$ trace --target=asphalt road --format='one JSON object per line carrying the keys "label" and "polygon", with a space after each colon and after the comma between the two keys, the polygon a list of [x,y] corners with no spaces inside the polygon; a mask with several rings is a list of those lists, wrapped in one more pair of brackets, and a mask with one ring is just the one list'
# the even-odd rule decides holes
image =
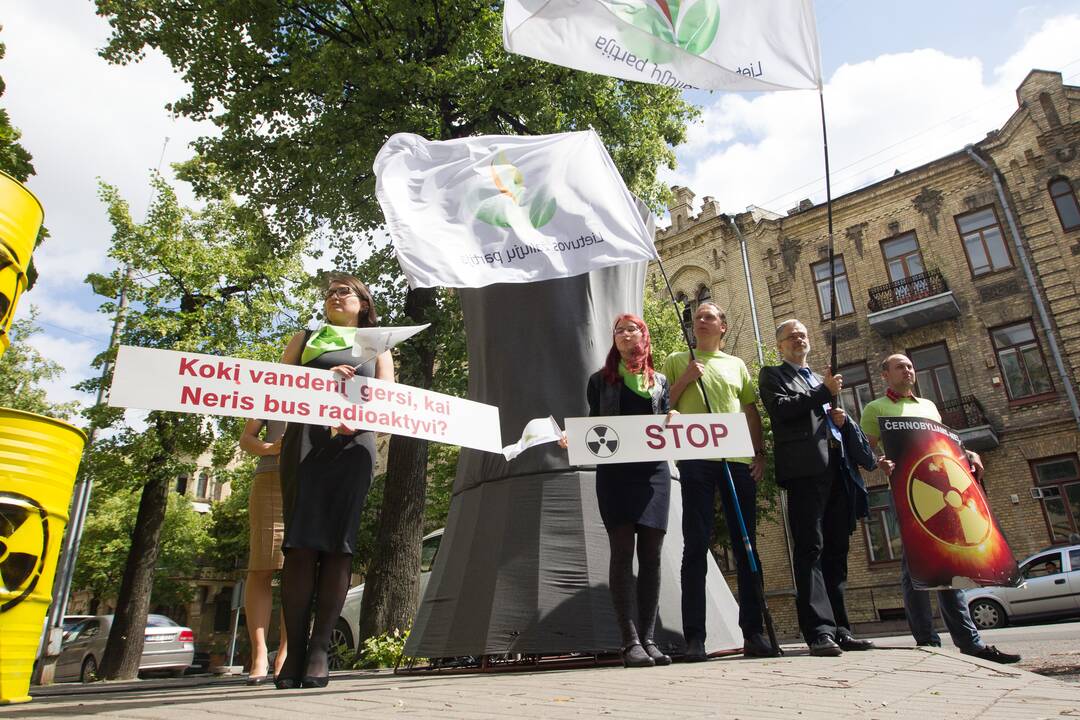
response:
{"label": "asphalt road", "polygon": [[[1080,684],[1080,621],[1062,621],[1054,623],[1021,625],[981,632],[984,642],[996,646],[1001,650],[1020,654],[1023,658],[1019,666],[1027,670],[1068,682]],[[913,642],[910,635],[873,638],[880,645],[905,645]],[[940,631],[944,647],[954,647],[947,632]]]}

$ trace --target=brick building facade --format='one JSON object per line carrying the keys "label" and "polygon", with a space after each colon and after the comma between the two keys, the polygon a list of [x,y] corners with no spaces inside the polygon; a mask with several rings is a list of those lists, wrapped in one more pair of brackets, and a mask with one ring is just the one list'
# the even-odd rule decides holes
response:
{"label": "brick building facade", "polygon": [[[1074,263],[1080,263],[1080,87],[1063,85],[1060,73],[1035,70],[1017,89],[1018,108],[1004,125],[973,146],[834,199],[838,361],[845,378],[845,407],[856,416],[864,403],[885,393],[877,364],[889,353],[906,352],[919,370],[919,394],[936,400],[945,418],[985,460],[987,493],[998,520],[1018,558],[1080,532],[1080,436],[1074,392],[1080,378],[1080,297]],[[757,345],[741,242],[745,247],[761,342],[772,349],[776,323],[793,316],[805,322],[812,340],[811,366],[822,370],[829,360],[827,208],[805,201],[784,216],[753,208],[732,218],[721,214],[712,198],[705,197],[700,214],[692,217],[693,192],[676,186],[669,228],[657,232],[656,245],[679,298],[691,304],[707,296],[726,309],[730,331],[726,350],[752,364],[757,362]],[[849,566],[849,610],[855,624],[902,617],[898,534],[884,502],[886,479],[877,471],[866,475],[874,510],[853,534]],[[796,634],[788,539],[779,518],[760,527],[759,539],[770,602],[780,632]]]}

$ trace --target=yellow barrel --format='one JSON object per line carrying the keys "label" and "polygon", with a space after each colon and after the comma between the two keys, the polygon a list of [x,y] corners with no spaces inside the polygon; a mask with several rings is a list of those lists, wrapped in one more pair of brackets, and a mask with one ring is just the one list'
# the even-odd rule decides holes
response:
{"label": "yellow barrel", "polygon": [[39,231],[43,222],[43,209],[36,197],[19,182],[6,173],[0,172],[0,356],[5,352],[10,342],[8,334],[19,297],[26,288],[27,282],[26,273]]}
{"label": "yellow barrel", "polygon": [[0,704],[27,702],[31,675],[49,605],[57,562],[69,511],[72,492],[86,436],[80,429],[62,421],[21,411],[0,407],[0,659]]}

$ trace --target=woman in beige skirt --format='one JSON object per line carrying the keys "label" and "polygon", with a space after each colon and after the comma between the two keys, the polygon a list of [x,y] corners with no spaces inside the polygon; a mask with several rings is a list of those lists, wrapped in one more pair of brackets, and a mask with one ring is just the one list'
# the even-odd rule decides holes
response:
{"label": "woman in beige skirt", "polygon": [[[249,558],[245,596],[245,613],[252,654],[248,685],[258,685],[274,677],[269,672],[267,634],[272,608],[272,582],[274,573],[282,569],[283,557],[281,546],[284,533],[282,499],[278,470],[281,440],[286,424],[278,421],[248,420],[240,439],[240,449],[260,457],[251,486],[249,501]],[[286,635],[282,624],[278,652],[275,660],[274,675],[278,672],[285,659],[287,648]],[[263,427],[267,428],[263,439],[259,434]]]}

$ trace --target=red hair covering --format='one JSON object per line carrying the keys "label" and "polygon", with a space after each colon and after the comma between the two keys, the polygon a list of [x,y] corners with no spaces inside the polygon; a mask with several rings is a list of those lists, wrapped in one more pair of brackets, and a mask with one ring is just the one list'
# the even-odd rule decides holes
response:
{"label": "red hair covering", "polygon": [[623,382],[618,367],[622,357],[615,342],[615,331],[621,322],[629,320],[640,329],[642,334],[640,343],[631,354],[631,358],[625,361],[627,369],[632,373],[639,374],[644,373],[647,387],[651,388],[654,384],[654,368],[649,330],[644,320],[634,314],[626,313],[617,317],[613,326],[612,334],[613,342],[602,370],[602,375],[606,382],[613,385]]}

